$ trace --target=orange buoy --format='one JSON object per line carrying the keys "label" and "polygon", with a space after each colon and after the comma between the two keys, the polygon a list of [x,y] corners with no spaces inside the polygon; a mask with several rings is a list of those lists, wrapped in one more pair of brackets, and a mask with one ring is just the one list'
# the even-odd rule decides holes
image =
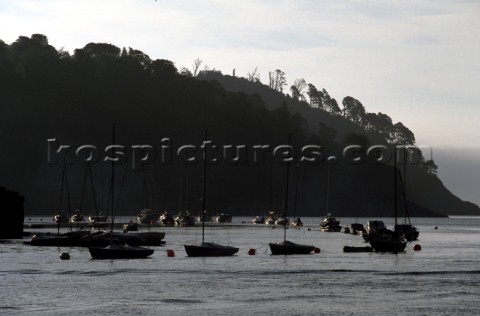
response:
{"label": "orange buoy", "polygon": [[256,254],[256,249],[252,248],[251,247],[248,251],[248,255],[251,255],[252,256]]}
{"label": "orange buoy", "polygon": [[413,248],[414,251],[420,251],[421,249],[421,245],[419,244],[415,244]]}
{"label": "orange buoy", "polygon": [[314,253],[318,254],[319,252],[320,254],[321,249],[317,247],[314,248]]}
{"label": "orange buoy", "polygon": [[168,257],[173,257],[175,256],[175,252],[173,250],[169,249],[167,250],[166,251]]}

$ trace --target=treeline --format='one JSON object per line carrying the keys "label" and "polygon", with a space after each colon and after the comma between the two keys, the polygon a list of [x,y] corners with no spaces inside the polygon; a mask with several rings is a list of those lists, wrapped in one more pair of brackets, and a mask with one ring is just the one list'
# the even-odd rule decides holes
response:
{"label": "treeline", "polygon": [[[387,143],[399,145],[415,145],[415,137],[413,132],[400,122],[394,123],[388,115],[380,112],[376,113],[367,112],[363,104],[358,100],[349,96],[344,97],[341,103],[343,107],[341,109],[336,99],[331,97],[325,89],[318,89],[313,83],[307,83],[305,79],[298,77],[290,87],[290,94],[286,93],[284,97],[307,103],[311,108],[324,111],[332,116],[340,116],[345,118],[364,129],[368,133],[376,133],[382,136]],[[268,87],[273,90],[284,94],[284,87],[288,86],[285,72],[278,70],[268,72]],[[189,76],[207,77],[212,76],[221,75],[221,72],[217,70],[209,70],[207,65],[203,71],[198,70],[202,62],[198,57],[192,65],[192,72],[186,68],[182,68],[182,73]],[[256,68],[248,73],[246,77],[238,77],[254,84],[262,84],[258,70]]]}
{"label": "treeline", "polygon": [[[292,144],[296,149],[308,144],[318,144],[324,146],[325,156],[341,153],[346,144],[370,144],[379,139],[386,144],[414,144],[414,135],[400,123],[393,124],[387,115],[367,113],[360,102],[350,97],[344,98],[342,111],[324,89],[316,92],[313,85],[306,90],[296,87],[288,97],[280,90],[262,84],[253,73],[247,78],[223,76],[217,72],[199,71],[199,64],[190,71],[184,68],[178,69],[173,62],[161,59],[151,60],[147,54],[133,48],[120,48],[108,43],[90,43],[72,53],[55,49],[44,35],[35,34],[30,37],[21,36],[10,45],[0,41],[0,141],[3,149],[0,153],[0,180],[2,185],[19,192],[26,197],[26,212],[57,213],[62,166],[49,164],[47,160],[47,140],[55,137],[60,144],[70,144],[73,151],[81,145],[90,144],[103,148],[111,143],[112,122],[118,125],[117,142],[127,147],[145,143],[161,149],[163,138],[170,137],[172,149],[187,144],[202,143],[204,130],[208,127],[210,138],[217,144],[269,144],[273,147],[287,142],[288,135],[292,133]],[[389,216],[392,212],[393,170],[391,166],[366,164],[353,166],[341,162],[330,167],[325,163],[291,168],[292,177],[298,176],[298,202],[289,205],[289,212],[296,208],[298,216],[324,216],[328,204],[337,216]],[[280,209],[285,196],[285,166],[268,157],[264,164],[219,164],[209,166],[207,207],[213,213],[230,207],[234,215],[260,214],[270,207]],[[184,165],[177,156],[168,164],[157,163],[139,173],[117,167],[116,179],[126,179],[117,193],[121,202],[119,207],[124,213],[132,215],[145,206],[156,207],[174,212],[186,207],[193,212],[200,212],[201,168],[194,165]],[[108,166],[100,163],[92,166],[94,175],[93,195],[83,196],[85,165],[80,163],[68,164],[72,205],[83,205],[87,213],[92,213],[95,193],[98,208],[102,208],[108,195]],[[416,215],[432,215],[432,211],[448,213],[453,209],[467,209],[473,212],[478,211],[472,206],[466,206],[443,187],[430,168],[431,164],[421,164],[408,171],[416,175],[414,190],[443,194],[444,209],[430,208],[429,199],[413,198],[422,202]],[[331,195],[327,198],[327,171],[331,174]],[[234,87],[244,85],[242,89],[228,88],[223,80],[229,79]],[[213,72],[218,80],[198,80]],[[290,201],[293,201],[294,188],[290,187]]]}

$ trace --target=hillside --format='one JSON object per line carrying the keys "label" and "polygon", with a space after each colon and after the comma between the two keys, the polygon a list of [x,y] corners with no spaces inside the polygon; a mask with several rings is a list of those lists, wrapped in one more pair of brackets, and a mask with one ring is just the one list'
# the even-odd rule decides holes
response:
{"label": "hillside", "polygon": [[[325,160],[312,164],[298,162],[304,145],[322,146],[322,155],[342,157],[345,146],[382,144],[391,148],[395,142],[414,137],[396,124],[392,139],[385,138],[385,127],[372,121],[383,116],[370,115],[369,130],[355,122],[354,111],[360,108],[353,98],[346,100],[352,107],[342,115],[328,113],[258,83],[214,73],[194,77],[178,69],[168,60],[152,60],[143,52],[130,48],[121,48],[105,43],[90,43],[71,54],[51,47],[45,35],[35,34],[30,37],[22,36],[10,45],[0,41],[0,124],[0,184],[25,196],[25,214],[53,214],[67,207],[66,198],[62,196],[62,172],[65,162],[68,173],[69,194],[71,209],[81,208],[84,214],[93,214],[95,210],[104,211],[108,206],[111,148],[113,122],[117,127],[116,139],[118,163],[115,188],[119,212],[130,215],[147,206],[175,213],[186,208],[195,214],[200,212],[202,191],[201,150],[205,128],[218,150],[209,147],[208,158],[217,157],[208,166],[207,208],[212,214],[229,208],[234,215],[256,215],[272,208],[282,213],[285,197],[286,165],[272,149],[287,144],[289,134],[297,159],[290,166],[289,211],[302,216],[322,216],[329,210],[338,216],[392,216],[394,196],[394,170],[391,164],[366,163],[355,165],[341,159],[337,164],[327,164]],[[409,178],[407,192],[411,216],[441,216],[445,214],[480,214],[478,206],[459,200],[444,187],[429,165],[421,164],[408,167]],[[236,146],[245,147],[245,159],[234,160]],[[253,147],[257,145],[271,146],[259,158]],[[142,164],[140,159],[147,153],[152,155]],[[87,173],[88,157],[91,173]],[[197,159],[189,163],[188,157]]]}
{"label": "hillside", "polygon": [[[305,101],[300,101],[292,98],[287,94],[276,91],[260,82],[253,82],[246,79],[222,74],[211,70],[210,72],[201,72],[198,77],[199,79],[219,82],[227,91],[242,92],[252,94],[258,94],[265,102],[266,107],[271,110],[277,109],[283,104],[287,104],[290,112],[299,114],[306,123],[307,129],[321,134],[322,130],[318,127],[323,125],[336,131],[334,141],[338,143],[345,143],[345,137],[350,134],[362,135],[368,138],[368,144],[387,144],[386,140],[377,133],[369,131],[362,127],[339,115],[333,115],[324,110],[313,108]],[[480,208],[471,202],[463,201],[450,192],[435,174],[427,174],[422,166],[417,166],[420,168],[409,167],[410,179],[407,183],[408,198],[412,200],[409,209],[418,216],[428,216],[430,209],[438,213],[452,215],[480,215]],[[348,205],[342,205],[342,200],[337,202],[342,210],[348,209]],[[377,212],[366,211],[365,216],[373,216],[368,214],[372,214]],[[347,213],[351,214],[355,210],[350,209]],[[348,195],[348,191],[343,193]]]}

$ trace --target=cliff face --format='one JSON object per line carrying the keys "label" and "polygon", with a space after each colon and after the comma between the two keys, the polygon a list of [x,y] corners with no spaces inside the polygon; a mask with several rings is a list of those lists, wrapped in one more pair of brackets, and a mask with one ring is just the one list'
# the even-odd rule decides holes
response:
{"label": "cliff face", "polygon": [[2,220],[4,224],[0,232],[0,239],[18,239],[23,237],[24,210],[23,205],[25,199],[16,192],[6,190],[4,187],[0,187],[0,214],[2,214]]}

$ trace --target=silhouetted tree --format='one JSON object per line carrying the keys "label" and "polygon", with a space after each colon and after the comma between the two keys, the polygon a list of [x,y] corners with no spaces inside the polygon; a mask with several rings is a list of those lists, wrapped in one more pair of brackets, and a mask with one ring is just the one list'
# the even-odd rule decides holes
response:
{"label": "silhouetted tree", "polygon": [[364,106],[357,100],[351,97],[348,96],[344,98],[342,103],[344,107],[343,111],[344,113],[344,117],[359,125],[360,126],[364,126],[366,115]]}
{"label": "silhouetted tree", "polygon": [[276,91],[283,92],[283,88],[286,84],[285,73],[278,69],[274,71],[269,71],[269,87]]}
{"label": "silhouetted tree", "polygon": [[292,93],[292,98],[296,100],[304,101],[305,99],[304,95],[304,91],[307,86],[307,85],[306,81],[302,78],[296,78],[294,82],[290,89]]}
{"label": "silhouetted tree", "polygon": [[259,75],[258,71],[256,66],[255,68],[252,72],[248,72],[247,77],[246,79],[251,82],[260,82],[260,73]]}
{"label": "silhouetted tree", "polygon": [[[196,58],[193,63],[192,68],[192,73],[193,77],[196,77],[199,71],[201,65],[203,61],[201,59],[197,58]],[[207,67],[209,66],[204,66]],[[207,70],[209,69],[204,69]]]}
{"label": "silhouetted tree", "polygon": [[189,77],[193,77],[193,75],[191,71],[187,68],[185,67],[183,67],[181,68],[179,73],[184,76]]}
{"label": "silhouetted tree", "polygon": [[316,87],[312,84],[308,84],[308,89],[307,94],[309,97],[309,103],[312,108],[323,108],[323,104],[322,101],[323,95],[321,91],[318,91]]}
{"label": "silhouetted tree", "polygon": [[327,91],[324,89],[322,89],[321,97],[323,109],[333,115],[340,115],[341,111],[336,100],[333,98],[331,98]]}
{"label": "silhouetted tree", "polygon": [[415,138],[413,132],[412,132],[400,122],[397,122],[393,127],[393,143],[397,144],[406,145],[413,145],[415,142]]}

